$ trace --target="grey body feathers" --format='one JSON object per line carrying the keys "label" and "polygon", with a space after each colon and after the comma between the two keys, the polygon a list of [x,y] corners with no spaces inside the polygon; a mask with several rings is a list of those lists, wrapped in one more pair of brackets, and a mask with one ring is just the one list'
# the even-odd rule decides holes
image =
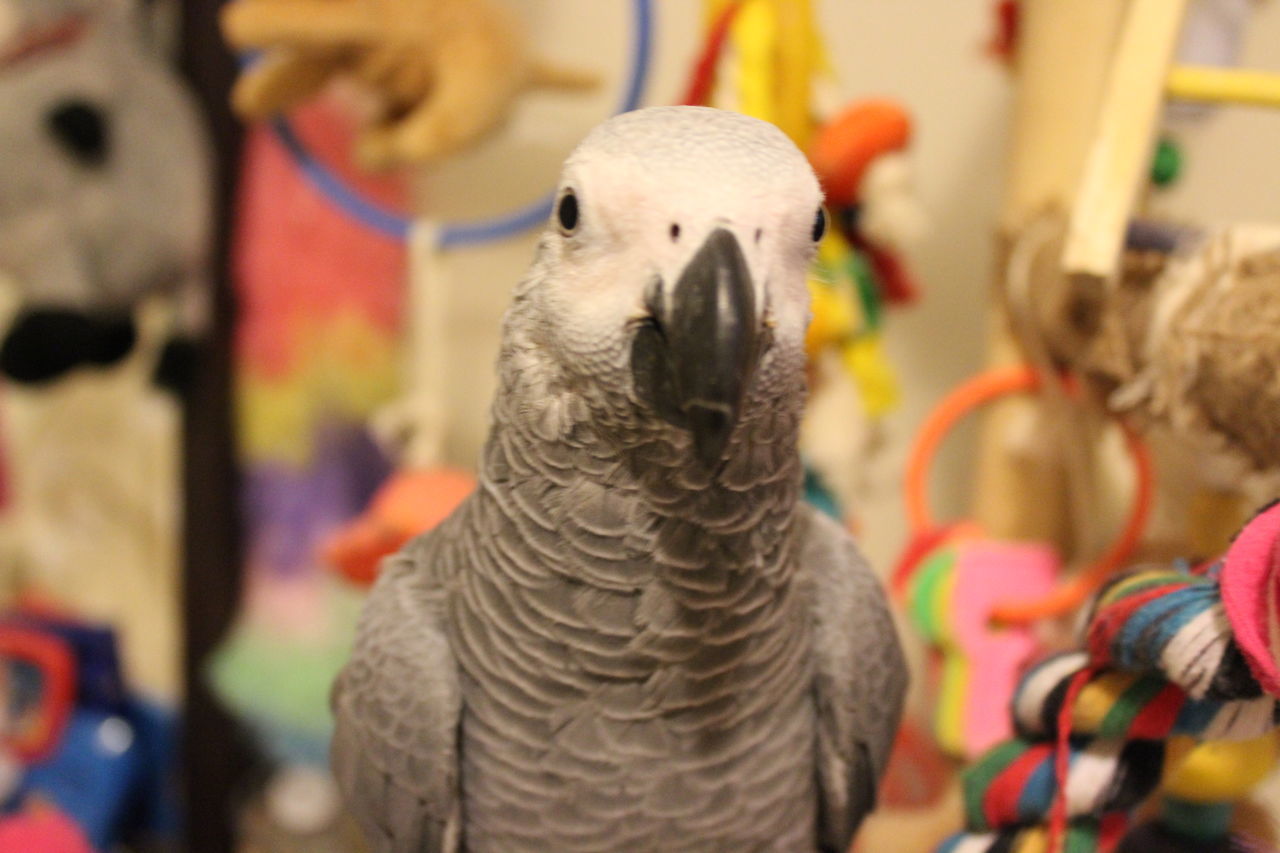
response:
{"label": "grey body feathers", "polygon": [[[368,606],[355,652],[335,691],[338,725],[333,758],[349,803],[387,853],[445,850],[450,820],[472,850],[845,850],[862,816],[871,808],[901,710],[905,670],[879,584],[843,529],[795,501],[800,469],[792,448],[761,482],[733,492],[707,483],[685,489],[676,470],[651,479],[668,483],[659,504],[622,457],[611,459],[579,423],[577,452],[536,453],[545,440],[503,424],[491,435],[481,489],[437,530],[419,539],[387,565]],[[664,448],[632,448],[656,466]],[[759,440],[773,453],[769,427]]]}

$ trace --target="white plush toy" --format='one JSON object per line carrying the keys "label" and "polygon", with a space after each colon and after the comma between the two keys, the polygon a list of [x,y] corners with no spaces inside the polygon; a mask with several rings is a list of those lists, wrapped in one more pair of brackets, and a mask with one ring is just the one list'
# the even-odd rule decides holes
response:
{"label": "white plush toy", "polygon": [[[137,337],[132,313],[146,296],[168,295],[176,299],[173,337],[187,341],[205,321],[210,162],[196,109],[146,34],[141,11],[129,0],[0,0],[0,187],[0,269],[20,290],[19,310],[0,350],[0,370],[19,382],[52,380],[83,364],[111,365],[130,352]],[[174,379],[174,350],[161,366],[166,379]]]}
{"label": "white plush toy", "polygon": [[1,517],[0,579],[9,590],[35,594],[88,618],[112,623],[119,630],[128,678],[146,694],[174,703],[180,697],[180,414],[173,398],[155,385],[180,385],[193,364],[194,343],[205,322],[211,163],[197,111],[144,25],[144,11],[131,0],[0,0],[0,337],[0,372],[7,381],[0,403],[0,435],[8,463],[3,476],[10,501]]}

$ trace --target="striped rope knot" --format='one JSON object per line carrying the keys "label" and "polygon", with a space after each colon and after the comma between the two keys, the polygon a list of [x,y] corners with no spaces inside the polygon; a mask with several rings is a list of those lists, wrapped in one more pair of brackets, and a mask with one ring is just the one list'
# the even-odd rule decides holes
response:
{"label": "striped rope knot", "polygon": [[1203,575],[1182,570],[1159,569],[1138,571],[1113,581],[1099,592],[1088,617],[1084,644],[1094,665],[1110,665],[1124,671],[1158,673],[1196,699],[1210,696],[1227,699],[1260,697],[1262,691],[1234,640],[1232,627],[1224,610],[1218,578],[1220,564],[1216,564]]}
{"label": "striped rope knot", "polygon": [[[1101,589],[1087,609],[1080,635],[1081,649],[1044,657],[1022,675],[1010,704],[1016,736],[994,747],[969,768],[963,776],[966,831],[943,842],[937,853],[1027,853],[1058,849],[1070,853],[1116,849],[1125,836],[1130,812],[1162,785],[1168,793],[1179,764],[1203,741],[1239,742],[1249,749],[1255,739],[1270,738],[1280,723],[1280,703],[1260,685],[1239,645],[1222,599],[1221,562],[1196,573],[1183,567],[1144,569],[1116,578]],[[1231,808],[1218,802],[1185,800],[1169,795],[1161,825],[1207,843],[1225,834]],[[1146,826],[1124,843],[1126,850],[1150,849],[1137,839],[1152,832]],[[1226,781],[1244,793],[1257,780],[1246,778]],[[1050,831],[1056,820],[1063,823],[1061,838]]]}

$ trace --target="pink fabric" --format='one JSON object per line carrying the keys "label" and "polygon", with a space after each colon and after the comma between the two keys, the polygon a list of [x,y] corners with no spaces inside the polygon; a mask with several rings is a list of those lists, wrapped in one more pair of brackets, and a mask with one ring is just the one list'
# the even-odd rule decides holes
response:
{"label": "pink fabric", "polygon": [[79,828],[63,814],[51,808],[42,807],[19,815],[0,819],[0,851],[23,851],[27,853],[95,853]]}
{"label": "pink fabric", "polygon": [[1221,574],[1221,590],[1224,607],[1237,643],[1244,655],[1254,676],[1270,694],[1280,696],[1280,668],[1277,664],[1277,650],[1280,646],[1280,612],[1277,608],[1280,578],[1280,503],[1260,513],[1245,526],[1228,550]]}

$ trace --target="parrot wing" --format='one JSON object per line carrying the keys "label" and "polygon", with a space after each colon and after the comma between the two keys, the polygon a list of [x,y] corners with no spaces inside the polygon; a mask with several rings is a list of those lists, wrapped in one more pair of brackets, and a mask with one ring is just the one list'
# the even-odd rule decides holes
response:
{"label": "parrot wing", "polygon": [[862,556],[850,534],[826,516],[807,506],[807,533],[802,536],[801,577],[809,583],[814,627],[814,694],[817,713],[816,766],[819,794],[819,840],[824,850],[847,851],[863,817],[874,808],[879,780],[884,773],[902,714],[908,672],[881,583]]}
{"label": "parrot wing", "polygon": [[363,828],[376,853],[445,853],[458,850],[461,829],[457,740],[462,699],[457,666],[443,625],[444,590],[433,584],[422,563],[431,553],[429,533],[386,561],[363,612],[352,655],[333,686],[332,703],[336,721],[331,750],[331,765],[348,807]]}

